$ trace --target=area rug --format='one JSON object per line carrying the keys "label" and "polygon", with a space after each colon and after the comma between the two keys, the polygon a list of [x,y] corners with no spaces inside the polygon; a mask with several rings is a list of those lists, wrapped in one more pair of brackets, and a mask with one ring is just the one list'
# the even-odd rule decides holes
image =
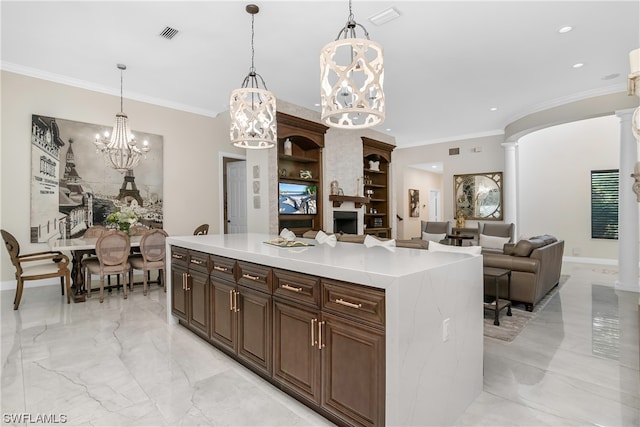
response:
{"label": "area rug", "polygon": [[505,309],[500,314],[500,326],[494,325],[494,312],[490,310],[484,310],[484,336],[509,342],[513,341],[522,331],[526,325],[540,313],[551,299],[559,292],[559,290],[569,277],[569,275],[561,275],[558,286],[554,287],[538,304],[534,306],[533,312],[527,312],[524,305],[516,304],[512,307],[512,316],[507,316]]}

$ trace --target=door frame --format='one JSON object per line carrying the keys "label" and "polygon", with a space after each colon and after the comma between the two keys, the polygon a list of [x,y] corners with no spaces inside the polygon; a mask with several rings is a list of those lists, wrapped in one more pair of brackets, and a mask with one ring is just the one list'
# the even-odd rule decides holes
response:
{"label": "door frame", "polygon": [[226,197],[226,180],[225,159],[243,160],[246,161],[246,155],[242,154],[223,152],[218,152],[219,162],[218,160],[219,178],[218,182],[219,190],[219,219],[220,217],[219,230],[219,234],[225,234],[227,220],[226,215],[225,203]]}

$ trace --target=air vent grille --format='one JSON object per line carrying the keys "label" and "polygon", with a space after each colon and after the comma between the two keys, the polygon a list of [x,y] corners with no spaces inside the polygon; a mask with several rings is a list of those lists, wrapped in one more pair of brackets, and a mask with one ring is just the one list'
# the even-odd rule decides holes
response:
{"label": "air vent grille", "polygon": [[159,35],[164,38],[170,40],[177,35],[179,31],[175,29],[168,26],[161,31]]}

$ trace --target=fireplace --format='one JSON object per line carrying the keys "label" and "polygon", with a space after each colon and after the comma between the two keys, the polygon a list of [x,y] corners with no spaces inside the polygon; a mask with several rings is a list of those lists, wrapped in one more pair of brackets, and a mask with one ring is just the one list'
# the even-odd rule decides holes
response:
{"label": "fireplace", "polygon": [[358,227],[357,212],[353,211],[333,211],[333,229],[334,233],[338,233],[357,234]]}

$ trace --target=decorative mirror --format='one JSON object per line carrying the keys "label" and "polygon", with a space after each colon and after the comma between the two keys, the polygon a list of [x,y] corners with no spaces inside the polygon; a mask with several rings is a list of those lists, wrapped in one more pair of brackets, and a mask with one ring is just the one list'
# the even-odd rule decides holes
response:
{"label": "decorative mirror", "polygon": [[454,175],[455,215],[462,213],[465,219],[472,220],[503,220],[503,215],[502,206],[503,202],[502,189],[502,172],[495,172],[491,173]]}

